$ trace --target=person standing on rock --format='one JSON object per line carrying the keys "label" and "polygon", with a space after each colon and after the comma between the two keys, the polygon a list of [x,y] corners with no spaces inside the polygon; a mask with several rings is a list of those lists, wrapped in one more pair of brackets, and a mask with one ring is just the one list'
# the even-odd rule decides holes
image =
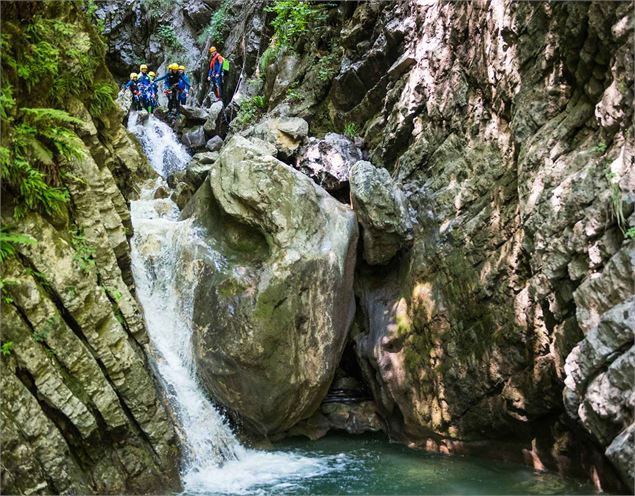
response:
{"label": "person standing on rock", "polygon": [[211,59],[207,79],[210,83],[216,97],[216,101],[222,100],[222,90],[221,88],[223,72],[223,58],[217,50],[216,47],[211,47],[209,51],[211,55]]}
{"label": "person standing on rock", "polygon": [[189,78],[186,74],[186,70],[185,66],[181,65],[180,64],[178,72],[180,76],[179,85],[179,101],[182,106],[186,104],[188,94],[191,86]]}
{"label": "person standing on rock", "polygon": [[179,73],[179,64],[173,63],[168,66],[168,73],[163,76],[157,78],[154,82],[157,83],[161,81],[165,81],[165,88],[164,92],[168,98],[168,110],[175,114],[175,119],[179,109],[179,83],[181,80],[181,76]]}
{"label": "person standing on rock", "polygon": [[132,94],[132,106],[133,110],[140,110],[140,91],[138,83],[138,75],[135,73],[131,73],[129,77],[129,81],[124,85],[125,88],[130,90]]}
{"label": "person standing on rock", "polygon": [[138,75],[138,80],[140,85],[144,86],[148,84],[150,84],[150,82],[148,74],[148,66],[145,64],[141,64],[140,67],[140,71]]}

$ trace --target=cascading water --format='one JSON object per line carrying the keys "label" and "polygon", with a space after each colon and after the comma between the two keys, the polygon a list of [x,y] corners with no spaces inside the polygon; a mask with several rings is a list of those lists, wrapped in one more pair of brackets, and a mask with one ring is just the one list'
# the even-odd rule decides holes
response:
{"label": "cascading water", "polygon": [[180,433],[183,447],[182,480],[186,493],[240,493],[289,489],[297,481],[322,475],[341,466],[345,459],[342,455],[314,458],[287,453],[258,451],[241,446],[222,416],[201,390],[197,382],[191,346],[193,293],[197,282],[196,268],[181,257],[181,249],[188,244],[200,244],[201,249],[205,249],[190,221],[178,221],[179,210],[169,198],[155,199],[155,191],[160,186],[166,187],[163,179],[173,172],[184,168],[191,157],[167,125],[151,116],[140,123],[137,113],[131,113],[128,127],[139,139],[155,171],[162,176],[143,190],[139,200],[131,202],[131,216],[135,232],[132,242],[132,264],[138,297],[143,307],[148,331],[155,354],[156,368],[164,385],[168,399],[180,424]]}

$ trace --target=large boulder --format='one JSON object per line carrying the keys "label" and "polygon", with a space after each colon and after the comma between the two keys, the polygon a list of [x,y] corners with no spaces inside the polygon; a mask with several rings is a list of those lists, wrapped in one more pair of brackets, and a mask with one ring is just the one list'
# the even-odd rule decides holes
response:
{"label": "large boulder", "polygon": [[355,163],[363,159],[362,151],[348,137],[335,133],[328,133],[324,139],[310,138],[306,146],[302,147],[299,151],[296,158],[296,167],[301,171],[311,177],[328,191],[333,192],[341,190],[348,184],[350,170]]}
{"label": "large boulder", "polygon": [[260,144],[235,135],[224,147],[208,178],[187,206],[183,216],[192,218],[202,242],[189,245],[184,256],[191,260],[192,269],[200,271],[193,306],[195,360],[203,385],[216,400],[240,415],[246,428],[252,432],[267,435],[283,432],[316,410],[329,387],[340,359],[354,312],[353,279],[358,225],[350,208],[336,201],[307,177],[268,154]]}
{"label": "large boulder", "polygon": [[352,168],[350,172],[350,188],[352,205],[363,228],[363,257],[370,265],[384,264],[390,261],[398,251],[412,241],[412,224],[409,218],[407,205],[405,196],[399,187],[395,184],[387,170],[374,167],[369,161],[359,161]]}

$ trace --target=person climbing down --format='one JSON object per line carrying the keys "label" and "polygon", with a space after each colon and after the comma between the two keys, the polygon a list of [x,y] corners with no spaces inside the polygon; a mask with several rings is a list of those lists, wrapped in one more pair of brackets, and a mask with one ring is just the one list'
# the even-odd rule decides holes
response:
{"label": "person climbing down", "polygon": [[140,67],[140,72],[138,75],[138,80],[140,85],[146,85],[150,83],[149,77],[148,74],[148,66],[145,64],[141,64]]}
{"label": "person climbing down", "polygon": [[185,105],[186,103],[189,92],[191,86],[189,78],[186,74],[186,69],[184,65],[180,65],[178,71],[181,78],[179,82],[179,101],[181,105]]}
{"label": "person climbing down", "polygon": [[130,90],[132,94],[133,98],[132,103],[132,110],[140,110],[141,106],[140,97],[140,90],[138,82],[138,75],[135,73],[131,73],[129,77],[129,81],[124,85],[125,88]]}
{"label": "person climbing down", "polygon": [[165,87],[164,92],[168,98],[168,111],[172,114],[173,120],[175,120],[179,110],[179,83],[181,80],[181,76],[178,72],[179,68],[179,64],[173,63],[168,66],[168,73],[163,76],[157,78],[154,82],[157,83],[161,81],[165,81],[164,83]]}
{"label": "person climbing down", "polygon": [[211,47],[209,50],[211,57],[210,65],[207,79],[210,83],[216,97],[216,101],[222,100],[222,90],[221,88],[223,76],[223,65],[224,59],[217,50],[216,47]]}

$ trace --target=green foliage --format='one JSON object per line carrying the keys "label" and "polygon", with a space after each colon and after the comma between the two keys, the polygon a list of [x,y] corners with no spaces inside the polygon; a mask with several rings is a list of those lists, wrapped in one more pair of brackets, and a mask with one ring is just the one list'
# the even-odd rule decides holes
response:
{"label": "green foliage", "polygon": [[32,245],[37,243],[37,241],[31,237],[27,235],[16,233],[7,232],[4,228],[0,228],[0,263],[4,262],[11,257],[15,255],[17,251],[16,248],[17,245]]}
{"label": "green foliage", "polygon": [[95,266],[95,261],[94,259],[96,252],[95,248],[89,245],[85,237],[80,233],[73,233],[72,238],[72,244],[75,250],[75,253],[73,257],[74,262],[78,265],[79,269],[87,273]]}
{"label": "green foliage", "polygon": [[13,347],[13,342],[11,341],[5,341],[7,342],[3,342],[0,348],[0,353],[1,351],[2,355],[6,357],[10,355],[12,351]]}
{"label": "green foliage", "polygon": [[287,98],[291,101],[293,101],[297,102],[302,100],[302,92],[299,90],[298,85],[298,81],[294,81],[287,89],[286,94]]}
{"label": "green foliage", "polygon": [[211,18],[209,25],[205,27],[198,37],[198,43],[204,46],[209,38],[212,42],[212,45],[218,46],[223,44],[224,40],[224,32],[229,6],[228,2],[224,1],[214,13]]}
{"label": "green foliage", "polygon": [[95,84],[93,91],[92,98],[89,105],[89,110],[92,116],[97,116],[113,108],[117,94],[117,88],[114,83],[107,81],[102,81]]}
{"label": "green foliage", "polygon": [[359,135],[359,131],[355,122],[347,122],[344,127],[344,135],[348,137],[349,139],[353,139]]}
{"label": "green foliage", "polygon": [[240,111],[236,119],[239,123],[243,125],[248,123],[252,121],[255,117],[258,112],[266,107],[266,102],[264,97],[260,95],[257,95],[250,98],[243,100],[240,105]]}
{"label": "green foliage", "polygon": [[[97,69],[103,65],[103,43],[93,29],[78,20],[67,23],[66,19],[75,19],[75,13],[82,14],[77,5],[60,3],[55,18],[46,18],[41,12],[49,12],[44,8],[38,10],[29,21],[15,22],[9,14],[3,18],[1,39],[3,84],[0,94],[2,142],[0,149],[0,162],[3,192],[14,206],[14,215],[19,218],[31,209],[50,215],[61,214],[70,197],[62,181],[64,159],[84,156],[83,142],[72,128],[82,122],[61,110],[50,107],[67,105],[69,98],[95,99],[91,110],[104,110],[109,101],[105,87],[99,87],[95,98],[92,89]],[[88,16],[94,16],[96,9],[93,0],[86,0],[85,6]],[[28,101],[31,108],[19,108]]]}
{"label": "green foliage", "polygon": [[150,19],[155,20],[166,14],[174,3],[170,0],[142,0],[141,4],[147,13]]}
{"label": "green foliage", "polygon": [[277,57],[280,51],[280,46],[273,44],[268,47],[262,54],[259,61],[259,70],[261,74],[265,74],[267,67],[273,63]]}
{"label": "green foliage", "polygon": [[91,40],[90,33],[78,29],[78,24],[67,23],[59,19],[48,19],[36,14],[29,23],[19,24],[8,21],[3,24],[2,46],[3,56],[2,64],[6,79],[15,87],[21,88],[21,91],[45,96],[44,100],[54,104],[63,105],[69,96],[81,97],[92,84],[92,77],[100,61],[99,51],[103,48]]}
{"label": "green foliage", "polygon": [[12,148],[0,147],[0,162],[3,189],[12,192],[18,202],[13,214],[19,219],[28,210],[39,210],[50,215],[59,214],[69,198],[67,190],[61,186],[59,158],[69,159],[84,156],[84,146],[81,140],[70,127],[82,122],[61,110],[49,108],[22,108],[16,119],[10,118],[3,121],[3,125],[14,124],[8,131],[8,137],[12,142]]}
{"label": "green foliage", "polygon": [[624,234],[625,238],[630,239],[635,238],[635,227],[629,227]]}
{"label": "green foliage", "polygon": [[619,179],[618,175],[608,169],[605,174],[610,190],[610,202],[613,215],[620,230],[624,233],[626,232],[626,219],[623,210],[622,194],[619,185]]}
{"label": "green foliage", "polygon": [[157,34],[161,40],[164,45],[168,48],[172,50],[178,50],[182,49],[182,45],[175,32],[173,26],[166,24],[161,24],[157,30]]}
{"label": "green foliage", "polygon": [[322,81],[329,81],[337,74],[339,67],[339,56],[335,53],[331,53],[326,56],[321,58],[319,62],[320,66],[318,74],[318,78]]}
{"label": "green foliage", "polygon": [[113,300],[115,303],[119,303],[123,295],[122,295],[121,291],[120,291],[116,288],[106,286],[104,288],[109,298]]}
{"label": "green foliage", "polygon": [[103,33],[105,29],[105,20],[100,18],[96,15],[97,5],[94,0],[84,0],[84,5],[85,11],[87,15],[90,20],[98,29],[99,33]]}
{"label": "green foliage", "polygon": [[607,148],[607,144],[603,142],[600,142],[594,149],[594,151],[599,153],[603,153],[605,152]]}
{"label": "green foliage", "polygon": [[266,12],[274,13],[275,17],[271,23],[274,30],[274,34],[275,44],[287,47],[292,47],[312,29],[321,24],[326,20],[326,16],[324,6],[320,4],[315,5],[305,1],[295,0],[276,0],[273,4],[265,8]]}

